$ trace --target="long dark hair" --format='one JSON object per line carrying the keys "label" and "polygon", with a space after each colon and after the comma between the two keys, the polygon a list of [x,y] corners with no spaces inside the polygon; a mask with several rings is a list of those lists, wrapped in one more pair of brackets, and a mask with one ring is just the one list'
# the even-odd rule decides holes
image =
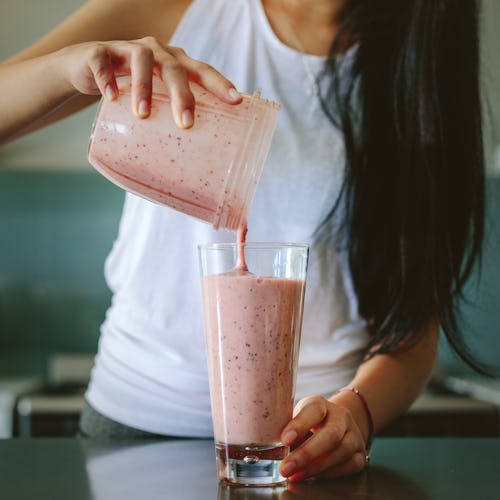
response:
{"label": "long dark hair", "polygon": [[322,97],[323,110],[343,129],[346,149],[346,176],[341,196],[320,229],[319,236],[331,232],[336,210],[340,205],[345,212],[344,224],[336,233],[343,235],[359,305],[360,314],[366,319],[371,336],[370,345],[378,353],[390,351],[403,340],[419,334],[432,319],[438,321],[452,347],[467,364],[484,373],[485,367],[475,359],[462,338],[457,307],[462,296],[463,286],[481,252],[484,220],[484,171],[479,67],[478,6],[474,0],[349,0],[343,16],[342,26],[331,50],[325,73],[338,76],[339,64],[337,54],[353,44],[356,48],[349,79],[335,77]]}

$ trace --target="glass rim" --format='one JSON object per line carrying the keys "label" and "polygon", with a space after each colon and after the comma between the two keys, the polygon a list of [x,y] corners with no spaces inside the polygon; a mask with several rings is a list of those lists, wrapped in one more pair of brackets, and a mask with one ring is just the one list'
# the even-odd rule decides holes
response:
{"label": "glass rim", "polygon": [[199,250],[234,250],[242,246],[249,249],[275,250],[280,249],[297,249],[308,250],[310,245],[304,244],[288,242],[246,242],[242,243],[234,242],[216,242],[214,243],[202,243],[197,245]]}

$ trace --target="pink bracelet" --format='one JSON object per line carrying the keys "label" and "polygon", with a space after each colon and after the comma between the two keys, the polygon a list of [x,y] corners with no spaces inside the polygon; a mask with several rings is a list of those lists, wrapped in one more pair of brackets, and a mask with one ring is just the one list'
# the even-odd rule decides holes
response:
{"label": "pink bracelet", "polygon": [[350,386],[346,386],[341,388],[337,390],[337,393],[342,392],[353,392],[358,397],[362,404],[364,408],[368,421],[368,436],[366,446],[367,450],[369,450],[372,442],[374,431],[374,423],[373,416],[370,409],[367,401],[364,395],[355,387]]}

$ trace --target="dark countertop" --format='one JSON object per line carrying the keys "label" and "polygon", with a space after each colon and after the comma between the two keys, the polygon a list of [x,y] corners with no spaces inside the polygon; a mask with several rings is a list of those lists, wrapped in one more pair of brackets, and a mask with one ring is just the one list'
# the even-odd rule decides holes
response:
{"label": "dark countertop", "polygon": [[500,438],[378,438],[373,445],[372,462],[361,474],[351,477],[290,485],[286,488],[236,488],[217,485],[213,441],[207,440],[139,441],[97,440],[66,438],[44,438],[0,440],[0,498],[7,500],[160,500],[265,500],[320,500],[345,498],[393,500],[460,500],[500,498]]}

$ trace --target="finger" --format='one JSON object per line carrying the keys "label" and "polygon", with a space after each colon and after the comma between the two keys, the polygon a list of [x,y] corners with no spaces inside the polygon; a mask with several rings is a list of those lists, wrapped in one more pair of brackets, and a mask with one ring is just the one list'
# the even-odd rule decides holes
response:
{"label": "finger", "polygon": [[181,63],[186,70],[190,79],[198,83],[222,100],[230,104],[236,104],[242,101],[242,95],[237,91],[233,83],[216,70],[210,65],[191,58],[181,49],[176,47],[169,48],[175,53],[176,57]]}
{"label": "finger", "polygon": [[[347,436],[349,433],[344,434],[345,430],[333,423],[330,423],[316,433],[287,456],[281,463],[280,470],[283,476],[288,477],[302,471],[309,476],[333,464],[343,461],[352,456],[355,446]],[[347,438],[347,442],[343,446],[343,440]]]}
{"label": "finger", "polygon": [[280,472],[284,477],[288,477],[292,481],[299,481],[304,479],[315,478],[316,476],[314,472],[320,471],[324,469],[321,465],[323,461],[327,458],[327,454],[322,456],[320,456],[310,463],[308,467],[295,469],[290,472],[290,469],[286,465],[284,470],[283,467],[280,467]]}
{"label": "finger", "polygon": [[95,84],[101,94],[111,100],[115,99],[118,94],[117,86],[110,54],[106,46],[102,44],[96,44],[91,51],[88,57],[88,65],[92,73]]}
{"label": "finger", "polygon": [[311,429],[321,424],[324,420],[328,413],[327,403],[325,399],[318,396],[312,396],[302,400],[297,404],[294,418],[285,426],[280,437],[284,445],[291,446],[303,440]]}
{"label": "finger", "polygon": [[355,474],[361,472],[365,468],[366,464],[366,454],[362,451],[358,451],[345,461],[338,464],[322,471],[321,473],[317,474],[317,476],[324,477],[329,477],[331,478],[345,476]]}
{"label": "finger", "polygon": [[291,483],[298,482],[309,479],[322,477],[325,478],[332,478],[351,475],[361,472],[366,465],[365,455],[361,452],[357,452],[345,461],[316,473],[305,469],[301,470],[294,474],[288,477],[288,479]]}
{"label": "finger", "polygon": [[171,106],[174,119],[178,127],[183,128],[189,128],[193,125],[195,101],[188,82],[188,76],[186,70],[177,58],[169,54],[162,57],[161,66],[161,70],[162,78],[166,85],[171,99]]}
{"label": "finger", "polygon": [[140,118],[145,118],[149,116],[151,107],[152,87],[152,76],[155,62],[153,50],[151,48],[138,44],[133,50],[131,56],[131,78],[132,104],[133,112]]}
{"label": "finger", "polygon": [[[303,478],[312,477],[317,476],[325,471],[333,468],[348,461],[355,455],[359,453],[364,457],[366,456],[364,447],[361,437],[354,431],[348,430],[338,443],[328,444],[330,436],[326,436],[320,432],[304,446],[312,446],[317,444],[316,449],[308,452],[311,456],[316,455],[319,457],[308,462],[303,462],[300,456],[293,458],[294,459]],[[303,467],[300,466],[304,463]]]}

